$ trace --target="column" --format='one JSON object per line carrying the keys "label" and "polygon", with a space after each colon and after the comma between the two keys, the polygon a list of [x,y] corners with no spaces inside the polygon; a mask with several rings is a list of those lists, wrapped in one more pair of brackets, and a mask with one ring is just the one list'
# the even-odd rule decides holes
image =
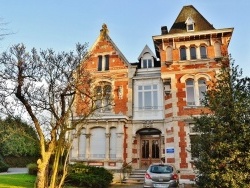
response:
{"label": "column", "polygon": [[105,158],[107,159],[111,158],[109,157],[110,153],[110,146],[109,141],[110,143],[110,138],[111,134],[109,133],[107,133],[105,134],[106,138],[105,151]]}
{"label": "column", "polygon": [[86,155],[85,158],[88,159],[90,158],[90,138],[91,134],[87,133],[89,134],[85,134],[86,138],[86,142],[85,155]]}

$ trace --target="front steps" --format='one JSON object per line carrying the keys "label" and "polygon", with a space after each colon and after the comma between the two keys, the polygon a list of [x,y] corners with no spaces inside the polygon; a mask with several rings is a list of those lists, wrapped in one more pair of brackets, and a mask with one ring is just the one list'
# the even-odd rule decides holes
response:
{"label": "front steps", "polygon": [[122,182],[122,183],[129,184],[143,184],[144,180],[144,177],[146,170],[138,169],[134,169],[129,175],[128,173],[128,177],[125,177]]}

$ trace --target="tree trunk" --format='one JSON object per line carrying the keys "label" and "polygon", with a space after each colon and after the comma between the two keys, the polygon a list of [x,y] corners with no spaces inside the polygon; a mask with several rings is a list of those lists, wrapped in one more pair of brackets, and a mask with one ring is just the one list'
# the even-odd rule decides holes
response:
{"label": "tree trunk", "polygon": [[47,160],[43,162],[42,163],[41,159],[38,159],[37,164],[38,164],[38,168],[37,177],[36,179],[35,188],[46,188],[48,187],[47,182],[48,182],[47,177],[48,179],[47,172],[47,168],[49,165],[49,160]]}
{"label": "tree trunk", "polygon": [[60,157],[61,152],[60,151],[60,147],[56,149],[55,156],[54,160],[53,165],[52,173],[50,183],[50,188],[52,188],[56,187],[56,181],[58,176],[58,172]]}

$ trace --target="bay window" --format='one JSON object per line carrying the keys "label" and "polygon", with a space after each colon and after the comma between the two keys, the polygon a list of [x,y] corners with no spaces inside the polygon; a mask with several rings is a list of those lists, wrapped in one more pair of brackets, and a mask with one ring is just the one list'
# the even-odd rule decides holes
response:
{"label": "bay window", "polygon": [[146,109],[148,110],[153,109],[157,109],[158,107],[158,86],[155,84],[151,85],[144,85],[138,86],[138,106],[139,110]]}

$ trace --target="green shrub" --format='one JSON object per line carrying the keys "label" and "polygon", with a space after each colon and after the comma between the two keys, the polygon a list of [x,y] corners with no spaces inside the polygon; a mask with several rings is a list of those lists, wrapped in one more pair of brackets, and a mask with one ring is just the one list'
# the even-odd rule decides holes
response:
{"label": "green shrub", "polygon": [[7,172],[9,167],[9,166],[5,161],[1,155],[0,156],[0,172]]}
{"label": "green shrub", "polygon": [[3,157],[5,162],[11,167],[25,167],[29,164],[32,163],[36,163],[36,162],[38,158],[39,157],[31,156],[17,156],[19,157],[15,156],[5,156]]}
{"label": "green shrub", "polygon": [[75,164],[69,166],[69,174],[66,180],[67,183],[74,186],[81,186],[95,188],[104,188],[109,187],[109,186],[113,179],[113,175],[109,171],[102,167],[87,166],[82,164]]}
{"label": "green shrub", "polygon": [[37,164],[35,163],[31,163],[27,165],[28,171],[29,174],[32,175],[37,175]]}
{"label": "green shrub", "polygon": [[0,172],[7,172],[9,167],[4,161],[0,159]]}

